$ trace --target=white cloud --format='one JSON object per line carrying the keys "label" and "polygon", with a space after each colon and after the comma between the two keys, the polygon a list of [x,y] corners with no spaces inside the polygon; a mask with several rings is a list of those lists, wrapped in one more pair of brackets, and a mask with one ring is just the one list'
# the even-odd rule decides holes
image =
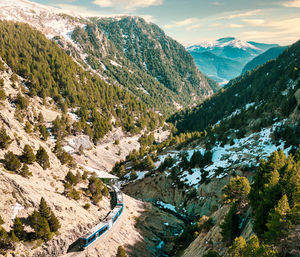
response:
{"label": "white cloud", "polygon": [[198,19],[194,18],[187,18],[187,19],[180,21],[174,22],[170,24],[165,25],[164,27],[168,29],[171,28],[181,27],[192,24],[198,21]]}
{"label": "white cloud", "polygon": [[228,27],[231,28],[241,28],[245,26],[241,24],[240,24],[229,24]]}
{"label": "white cloud", "polygon": [[253,16],[257,14],[261,13],[262,10],[260,9],[255,9],[257,10],[253,10],[245,12],[233,14],[227,17],[222,17],[225,18],[232,19],[244,17]]}
{"label": "white cloud", "polygon": [[102,7],[111,7],[117,9],[133,10],[139,8],[145,8],[145,7],[161,5],[163,2],[163,0],[118,0],[94,0],[93,3]]}
{"label": "white cloud", "polygon": [[261,27],[260,25],[260,30],[256,30],[244,31],[240,35],[243,39],[250,40],[261,40],[265,42],[276,42],[284,44],[287,42],[294,42],[300,39],[300,26],[297,24],[300,24],[300,18],[291,18],[289,19],[266,21]]}
{"label": "white cloud", "polygon": [[201,24],[195,24],[187,27],[187,31],[190,31],[201,27]]}
{"label": "white cloud", "polygon": [[101,17],[122,16],[127,14],[115,13],[117,14],[104,14],[97,11],[95,11],[91,10],[84,6],[81,6],[69,4],[57,4],[53,6],[60,8],[67,13],[71,12],[84,17],[90,17],[94,16]]}
{"label": "white cloud", "polygon": [[244,22],[252,26],[260,26],[264,24],[265,22],[265,20],[263,19],[243,19]]}
{"label": "white cloud", "polygon": [[292,1],[288,1],[283,3],[283,6],[288,7],[293,7],[300,8],[300,0],[290,0]]}

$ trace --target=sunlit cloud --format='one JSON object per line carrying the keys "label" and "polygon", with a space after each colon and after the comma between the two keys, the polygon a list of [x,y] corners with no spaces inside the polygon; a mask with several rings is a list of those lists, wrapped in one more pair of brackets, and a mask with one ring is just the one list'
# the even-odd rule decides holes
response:
{"label": "sunlit cloud", "polygon": [[195,24],[187,27],[187,31],[189,31],[200,28],[201,26],[201,24]]}
{"label": "sunlit cloud", "polygon": [[252,40],[253,38],[262,40],[265,42],[275,42],[281,39],[282,38],[286,41],[294,42],[300,39],[300,26],[296,25],[300,23],[300,18],[292,18],[290,19],[281,20],[277,21],[277,20],[265,22],[261,27],[259,28],[263,30],[255,30],[245,31],[240,34],[241,37],[245,39]]}
{"label": "sunlit cloud", "polygon": [[168,29],[173,28],[181,27],[192,24],[198,21],[198,19],[194,18],[187,18],[187,19],[180,21],[174,22],[170,24],[165,25],[164,27]]}
{"label": "sunlit cloud", "polygon": [[240,24],[229,24],[228,27],[231,28],[241,28],[245,26],[241,24]]}
{"label": "sunlit cloud", "polygon": [[283,3],[283,6],[288,7],[293,7],[300,8],[300,0],[291,0],[293,1],[288,1]]}
{"label": "sunlit cloud", "polygon": [[133,10],[139,8],[145,8],[151,6],[156,6],[161,5],[163,4],[163,0],[150,0],[144,1],[146,0],[94,0],[93,3],[100,6],[101,7],[109,7],[117,9]]}
{"label": "sunlit cloud", "polygon": [[253,16],[261,13],[263,11],[260,9],[255,9],[257,10],[253,10],[245,12],[244,12],[233,14],[227,17],[229,19],[241,18],[244,17]]}
{"label": "sunlit cloud", "polygon": [[265,20],[263,19],[243,19],[244,22],[252,26],[260,26],[264,24],[265,22]]}

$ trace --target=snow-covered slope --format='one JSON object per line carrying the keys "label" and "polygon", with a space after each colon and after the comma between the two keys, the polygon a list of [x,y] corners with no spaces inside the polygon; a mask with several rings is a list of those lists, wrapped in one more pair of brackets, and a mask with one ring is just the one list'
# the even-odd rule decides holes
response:
{"label": "snow-covered slope", "polygon": [[[25,22],[41,31],[50,39],[58,35],[63,37],[67,40],[71,42],[70,36],[75,27],[83,23],[79,22],[80,18],[79,16],[71,12],[48,6],[42,5],[25,0],[13,0],[15,1],[0,0],[0,15],[1,19],[16,21],[21,22]],[[73,18],[70,16],[66,16],[71,14]]]}
{"label": "snow-covered slope", "polygon": [[186,49],[192,54],[199,69],[206,74],[210,78],[214,79],[222,85],[227,83],[231,79],[241,74],[242,69],[244,65],[250,61],[255,57],[260,54],[272,47],[279,46],[275,44],[265,44],[241,40],[233,37],[228,37],[219,39],[213,42],[205,42],[191,46]]}

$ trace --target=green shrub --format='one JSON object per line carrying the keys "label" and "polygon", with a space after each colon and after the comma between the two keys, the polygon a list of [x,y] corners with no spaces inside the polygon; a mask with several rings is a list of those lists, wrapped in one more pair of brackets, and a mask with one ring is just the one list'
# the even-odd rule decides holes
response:
{"label": "green shrub", "polygon": [[24,229],[24,226],[21,220],[17,217],[16,217],[13,224],[12,230],[17,238],[19,239],[17,240],[24,240],[26,237],[26,233]]}
{"label": "green shrub", "polygon": [[18,108],[19,107],[21,109],[25,109],[27,108],[29,103],[28,104],[28,100],[19,93],[18,93],[17,97],[15,101]]}
{"label": "green shrub", "polygon": [[0,100],[6,100],[7,97],[6,96],[5,92],[1,87],[0,90]]}
{"label": "green shrub", "polygon": [[7,148],[12,141],[10,137],[7,135],[6,130],[3,126],[0,131],[0,148],[3,149],[7,149]]}
{"label": "green shrub", "polygon": [[116,257],[126,257],[126,255],[127,257],[126,252],[123,246],[120,245],[118,248]]}
{"label": "green shrub", "polygon": [[71,185],[76,185],[78,182],[78,180],[76,176],[70,171],[69,171],[65,177],[65,181],[69,182]]}
{"label": "green shrub", "polygon": [[30,224],[32,228],[33,228],[35,232],[36,238],[40,238],[44,240],[44,241],[48,241],[50,240],[52,235],[49,227],[49,224],[46,218],[42,217],[40,213],[36,211],[34,211],[32,215],[29,218]]}
{"label": "green shrub", "polygon": [[39,131],[41,135],[42,140],[46,141],[48,138],[50,134],[46,128],[45,125],[41,124],[40,126],[39,124]]}
{"label": "green shrub", "polygon": [[32,177],[32,172],[29,171],[29,168],[27,164],[25,163],[24,163],[22,168],[19,173],[20,175],[26,178],[30,177],[31,175]]}
{"label": "green shrub", "polygon": [[36,158],[36,157],[31,146],[27,144],[24,147],[23,152],[21,158],[22,162],[23,162],[27,164],[33,164],[35,162]]}
{"label": "green shrub", "polygon": [[28,121],[25,122],[25,127],[24,128],[25,132],[29,134],[30,133],[32,132],[32,126],[30,122]]}
{"label": "green shrub", "polygon": [[22,165],[17,156],[13,154],[14,153],[10,151],[6,153],[4,157],[4,161],[5,167],[7,170],[14,171],[18,171],[21,167]]}
{"label": "green shrub", "polygon": [[36,155],[36,159],[37,163],[39,163],[42,168],[45,169],[49,168],[50,166],[49,157],[45,149],[41,146],[40,147],[37,152]]}
{"label": "green shrub", "polygon": [[88,203],[87,203],[82,207],[87,210],[90,208],[90,204]]}

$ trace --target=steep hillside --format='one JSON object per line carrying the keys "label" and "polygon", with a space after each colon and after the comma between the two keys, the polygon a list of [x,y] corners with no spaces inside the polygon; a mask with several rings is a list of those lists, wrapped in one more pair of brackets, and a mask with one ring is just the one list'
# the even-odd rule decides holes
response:
{"label": "steep hillside", "polygon": [[272,47],[279,46],[275,44],[267,44],[252,42],[247,42],[231,37],[218,39],[216,42],[210,43],[203,43],[198,45],[194,45],[187,48],[193,57],[200,71],[201,71],[209,77],[224,85],[228,83],[228,81],[240,75],[242,71],[242,67],[246,64],[256,56],[262,53]]}
{"label": "steep hillside", "polygon": [[128,89],[155,111],[159,111],[165,114],[169,114],[180,108],[193,105],[210,95],[220,87],[214,82],[206,79],[197,69],[192,57],[179,43],[165,35],[163,31],[155,25],[147,22],[141,18],[128,16],[104,19],[94,18],[88,19],[68,14],[60,14],[60,10],[35,4],[25,0],[17,0],[13,5],[4,0],[0,0],[1,17],[6,19],[26,22],[44,33],[48,38],[52,39],[86,69],[91,70],[109,83]]}
{"label": "steep hillside", "polygon": [[0,22],[0,35],[2,39],[2,43],[0,47],[0,55],[3,59],[12,69],[17,74],[25,78],[24,83],[29,89],[29,95],[33,96],[37,95],[44,98],[51,97],[64,113],[71,109],[78,115],[76,125],[67,132],[68,134],[72,129],[74,134],[84,131],[95,143],[114,127],[122,127],[124,131],[132,133],[137,133],[144,129],[148,128],[151,130],[158,126],[162,118],[153,112],[147,110],[146,106],[130,93],[123,90],[116,86],[107,84],[97,76],[84,71],[78,64],[52,41],[47,40],[43,34],[27,25],[19,23],[5,22]]}
{"label": "steep hillside", "polygon": [[[26,79],[15,74],[4,62],[0,60],[0,201],[0,255],[11,256],[85,256],[86,252],[74,250],[74,245],[79,237],[84,234],[106,217],[111,208],[112,198],[108,193],[108,187],[101,180],[96,178],[98,173],[104,169],[109,170],[114,163],[127,155],[130,150],[139,150],[138,136],[129,137],[119,128],[115,128],[109,133],[95,146],[90,142],[88,136],[78,133],[74,136],[69,135],[67,131],[77,122],[76,115],[71,112],[63,113],[50,97],[30,96],[30,91],[25,84]],[[115,256],[118,246],[123,245],[129,254],[141,256],[148,256],[157,251],[156,247],[163,237],[171,238],[183,228],[182,221],[156,208],[124,195],[125,210],[115,227],[89,248],[88,253],[94,256]],[[52,211],[51,217],[41,215],[45,209]],[[162,224],[168,221],[171,227],[162,230]],[[41,209],[42,196],[48,207]],[[69,249],[73,250],[67,254]]]}
{"label": "steep hillside", "polygon": [[157,26],[137,17],[125,17],[115,18],[92,19],[92,24],[88,24],[84,29],[79,27],[75,29],[72,35],[73,40],[79,44],[84,51],[88,54],[87,61],[93,69],[101,71],[105,74],[110,74],[122,85],[127,87],[147,103],[151,106],[157,106],[161,109],[164,107],[186,106],[187,103],[192,104],[213,93],[211,87],[203,75],[198,71],[192,58],[181,45],[174,40],[170,38]]}
{"label": "steep hillside", "polygon": [[254,69],[260,65],[264,64],[265,63],[270,60],[275,59],[288,47],[282,46],[284,47],[274,47],[269,49],[263,53],[257,56],[252,60],[244,66],[242,73],[244,73],[247,71],[253,70]]}
{"label": "steep hillside", "polygon": [[[170,120],[176,124],[178,132],[199,131],[206,129],[230,116],[235,117],[234,121],[231,125],[232,129],[239,128],[240,123],[248,116],[254,119],[261,113],[265,114],[264,118],[262,122],[266,124],[272,124],[273,119],[284,118],[296,105],[299,86],[299,72],[300,42],[298,42],[289,47],[275,60],[273,60],[253,71],[243,75],[230,82],[222,92],[214,96],[202,104],[191,110],[186,110],[174,115]],[[253,123],[251,126],[259,128],[258,124]]]}
{"label": "steep hillside", "polygon": [[[118,163],[112,171],[124,177],[125,190],[128,194],[150,202],[162,209],[167,210],[175,216],[180,217],[186,222],[186,227],[175,241],[175,246],[172,250],[163,247],[165,254],[183,256],[204,256],[209,250],[216,251],[213,256],[252,256],[249,251],[259,256],[270,251],[271,256],[277,256],[287,251],[293,256],[298,256],[297,242],[299,222],[299,154],[300,132],[299,128],[300,116],[300,76],[299,69],[300,41],[286,50],[277,60],[269,62],[251,73],[234,81],[222,92],[205,102],[183,120],[177,119],[179,129],[189,125],[193,132],[172,136],[165,142],[160,145],[151,145],[142,152],[133,152],[125,162]],[[275,233],[279,213],[286,216],[285,223],[279,223],[286,228]],[[226,191],[223,186],[234,183],[243,185],[238,189],[233,186]],[[231,244],[231,255],[228,248]],[[167,239],[165,245],[170,244]],[[255,246],[250,244],[255,242]]]}

